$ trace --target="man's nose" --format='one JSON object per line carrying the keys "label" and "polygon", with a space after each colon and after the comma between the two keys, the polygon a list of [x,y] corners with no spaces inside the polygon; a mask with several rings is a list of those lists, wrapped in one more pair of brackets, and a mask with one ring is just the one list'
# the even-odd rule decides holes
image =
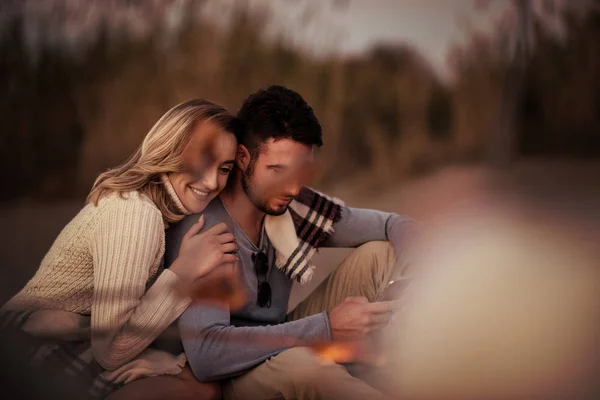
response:
{"label": "man's nose", "polygon": [[302,187],[302,185],[298,183],[293,183],[295,184],[289,185],[286,189],[286,193],[291,197],[296,197],[299,193]]}

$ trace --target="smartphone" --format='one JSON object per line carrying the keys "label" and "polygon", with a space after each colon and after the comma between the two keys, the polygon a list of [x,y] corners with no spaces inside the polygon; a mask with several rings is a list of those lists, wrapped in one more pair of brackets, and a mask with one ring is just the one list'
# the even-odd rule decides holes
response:
{"label": "smartphone", "polygon": [[399,299],[401,295],[412,280],[408,277],[402,277],[394,280],[390,280],[385,287],[375,300],[376,302],[381,301],[386,301],[395,300]]}

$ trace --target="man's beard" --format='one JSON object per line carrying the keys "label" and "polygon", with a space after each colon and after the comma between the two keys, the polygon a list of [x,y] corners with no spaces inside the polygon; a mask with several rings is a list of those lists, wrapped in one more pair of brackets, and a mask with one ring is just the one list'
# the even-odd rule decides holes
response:
{"label": "man's beard", "polygon": [[287,210],[288,206],[283,207],[280,209],[274,209],[268,206],[267,200],[261,200],[257,194],[254,186],[253,177],[253,169],[250,165],[245,172],[243,170],[241,179],[242,187],[244,191],[247,196],[257,209],[266,214],[274,216],[278,216],[284,214]]}

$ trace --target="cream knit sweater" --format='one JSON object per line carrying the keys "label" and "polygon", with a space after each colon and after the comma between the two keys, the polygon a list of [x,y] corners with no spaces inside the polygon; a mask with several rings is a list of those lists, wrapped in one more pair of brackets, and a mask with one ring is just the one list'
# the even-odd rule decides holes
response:
{"label": "cream knit sweater", "polygon": [[[163,270],[162,262],[165,249],[165,228],[161,213],[149,198],[137,192],[129,192],[122,198],[114,193],[100,200],[97,207],[88,203],[61,232],[44,258],[37,272],[21,291],[4,306],[3,310],[46,309],[60,310],[91,315],[91,335],[92,351],[97,362],[106,369],[112,370],[121,366],[137,356],[191,304],[189,298],[181,296],[176,289],[179,282],[178,276],[170,270]],[[165,185],[181,211],[185,210],[167,179],[163,178]],[[146,287],[152,281],[152,287]]]}

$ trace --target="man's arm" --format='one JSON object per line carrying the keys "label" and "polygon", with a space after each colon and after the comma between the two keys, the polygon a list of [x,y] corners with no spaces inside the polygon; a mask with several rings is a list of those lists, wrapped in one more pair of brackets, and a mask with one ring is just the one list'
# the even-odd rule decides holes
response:
{"label": "man's arm", "polygon": [[376,210],[356,208],[342,206],[340,220],[333,225],[334,231],[320,247],[357,247],[365,243],[372,241],[389,241],[394,249],[397,259],[395,271],[401,272],[402,267],[407,261],[407,250],[409,241],[416,231],[417,223],[409,217],[396,214]]}
{"label": "man's arm", "polygon": [[331,335],[327,313],[323,312],[298,320],[270,326],[244,327],[230,326],[230,310],[225,306],[193,305],[188,308],[180,318],[179,326],[185,351],[191,368],[197,379],[204,382],[230,378],[241,374],[264,361],[299,342],[318,340],[331,340]]}
{"label": "man's arm", "polygon": [[[222,379],[238,375],[271,357],[301,341],[322,340],[331,340],[331,332],[327,313],[321,313],[296,321],[270,326],[246,327],[230,326],[230,311],[228,307],[203,304],[192,304],[181,316],[178,323],[185,352],[193,372],[200,381],[209,381]],[[164,265],[169,266],[177,256],[183,235],[198,218],[197,214],[185,218],[167,230],[167,242]],[[208,219],[203,230],[210,228],[216,221]],[[210,217],[205,214],[205,219]]]}

